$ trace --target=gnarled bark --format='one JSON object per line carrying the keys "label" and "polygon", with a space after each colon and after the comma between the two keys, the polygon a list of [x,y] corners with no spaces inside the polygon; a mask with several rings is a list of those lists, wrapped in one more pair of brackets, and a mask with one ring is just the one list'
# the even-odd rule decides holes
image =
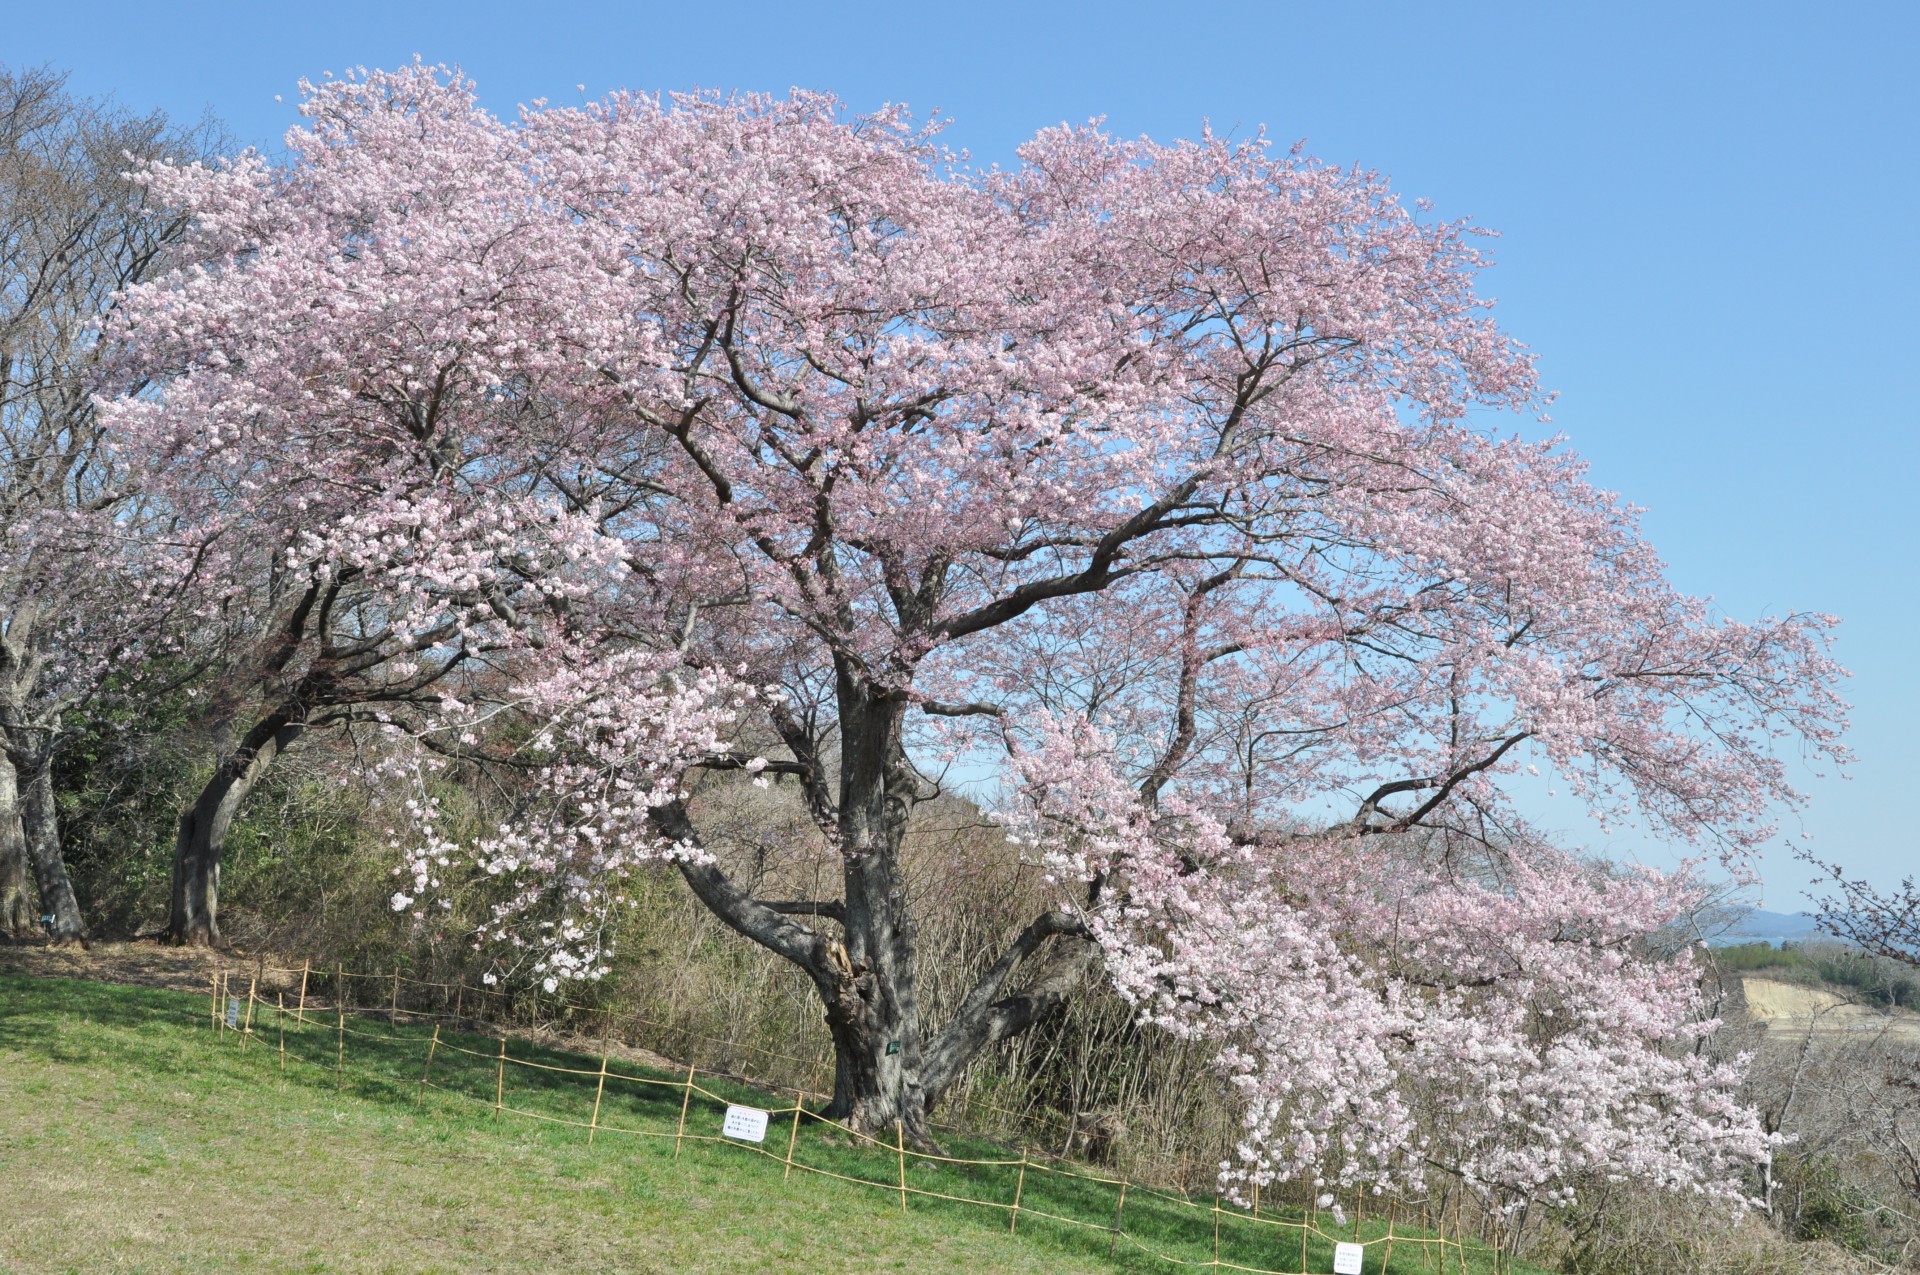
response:
{"label": "gnarled bark", "polygon": [[18,938],[30,933],[35,925],[27,881],[28,858],[25,838],[21,824],[16,774],[10,762],[0,753],[0,932],[9,937]]}
{"label": "gnarled bark", "polygon": [[[1049,1018],[1082,985],[1098,954],[1081,923],[1064,912],[1048,912],[1026,927],[980,979],[950,1023],[929,1034],[919,1016],[914,924],[900,869],[900,850],[919,782],[902,748],[903,700],[882,696],[843,672],[838,689],[842,746],[837,797],[827,792],[810,749],[797,747],[812,813],[841,844],[842,900],[760,901],[739,890],[716,864],[682,860],[679,869],[696,896],[728,926],[805,970],[821,997],[836,1057],[834,1094],[824,1114],[866,1134],[891,1136],[897,1126],[912,1145],[932,1146],[931,1114],[938,1101],[983,1051]],[[677,802],[654,813],[659,832],[681,843],[698,844],[698,833]],[[839,926],[839,936],[792,920],[794,916],[822,918]]]}
{"label": "gnarled bark", "polygon": [[917,997],[914,926],[899,871],[898,853],[917,790],[917,781],[900,745],[904,700],[878,695],[844,664],[837,679],[842,741],[839,825],[843,856],[844,956],[837,954],[825,1012],[836,1050],[836,1092],[828,1114],[865,1131],[880,1131],[899,1120],[918,1143],[929,1139],[927,1102],[920,1084],[921,1044]]}

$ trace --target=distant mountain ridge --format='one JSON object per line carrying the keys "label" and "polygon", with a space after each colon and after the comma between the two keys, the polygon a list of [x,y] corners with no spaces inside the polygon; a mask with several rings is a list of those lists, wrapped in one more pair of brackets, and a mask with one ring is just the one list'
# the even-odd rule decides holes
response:
{"label": "distant mountain ridge", "polygon": [[1754,942],[1779,943],[1812,939],[1822,935],[1814,915],[1804,912],[1785,914],[1754,908],[1730,924],[1726,930],[1709,938],[1708,942],[1717,946]]}

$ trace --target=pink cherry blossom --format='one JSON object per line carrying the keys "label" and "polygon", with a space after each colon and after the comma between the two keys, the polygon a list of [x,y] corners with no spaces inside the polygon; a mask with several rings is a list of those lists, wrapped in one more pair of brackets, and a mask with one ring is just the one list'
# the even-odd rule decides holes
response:
{"label": "pink cherry blossom", "polygon": [[[1053,1014],[1096,964],[1149,1023],[1209,1041],[1247,1116],[1228,1184],[1291,1178],[1416,1186],[1439,1164],[1503,1207],[1615,1173],[1726,1199],[1769,1142],[1731,1098],[1734,1076],[1687,1050],[1702,1031],[1691,965],[1644,942],[1692,898],[1694,875],[1609,875],[1538,842],[1513,810],[1511,779],[1543,768],[1607,827],[1633,818],[1737,872],[1797,796],[1781,758],[1790,746],[1843,763],[1828,616],[1732,621],[1670,587],[1629,506],[1593,486],[1565,445],[1490,426],[1491,413],[1543,411],[1530,355],[1497,328],[1474,283],[1487,262],[1483,232],[1409,209],[1378,176],[1211,134],[1165,146],[1081,126],[1042,131],[1009,170],[970,168],[899,108],[851,118],[828,96],[623,95],[496,120],[458,79],[419,66],[310,87],[288,162],[153,170],[155,190],[194,216],[205,260],[125,299],[127,366],[165,380],[163,393],[110,405],[124,445],[183,514],[232,528],[234,568],[353,582],[390,636],[391,775],[410,797],[395,907],[410,908],[478,879],[509,888],[479,940],[518,949],[542,985],[606,970],[605,922],[635,864],[668,861],[728,926],[795,963],[821,995],[838,1060],[834,1114],[926,1139],[930,1109],[979,1052]],[[1014,937],[948,1023],[922,1021],[899,842],[941,763],[996,769],[1015,847],[1052,871],[1054,905]],[[716,860],[683,793],[695,768],[791,778],[843,870],[837,898],[756,900]],[[425,781],[438,756],[484,761],[494,725],[511,720],[514,760],[543,768],[523,818],[458,845]]]}

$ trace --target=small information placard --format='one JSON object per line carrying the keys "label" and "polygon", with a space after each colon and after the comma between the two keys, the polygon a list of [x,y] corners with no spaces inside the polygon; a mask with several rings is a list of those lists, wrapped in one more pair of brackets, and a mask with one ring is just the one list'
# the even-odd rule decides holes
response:
{"label": "small information placard", "polygon": [[229,997],[227,1004],[227,1027],[236,1029],[239,1025],[240,1003],[237,998]]}
{"label": "small information placard", "polygon": [[764,1110],[747,1107],[730,1105],[727,1109],[722,1133],[727,1137],[759,1143],[764,1141],[769,1121],[769,1113]]}
{"label": "small information placard", "polygon": [[1333,1268],[1334,1275],[1362,1275],[1364,1258],[1364,1249],[1362,1244],[1341,1242],[1335,1245]]}

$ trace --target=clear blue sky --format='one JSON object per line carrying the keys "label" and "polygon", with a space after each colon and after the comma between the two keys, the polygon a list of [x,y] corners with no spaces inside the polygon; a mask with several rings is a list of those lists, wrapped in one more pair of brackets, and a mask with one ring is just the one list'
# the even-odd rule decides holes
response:
{"label": "clear blue sky", "polygon": [[[1841,614],[1859,760],[1852,781],[1816,783],[1803,826],[1819,849],[1884,884],[1911,870],[1917,835],[1899,814],[1920,780],[1916,507],[1920,266],[1920,4],[1473,4],[838,4],[467,3],[452,4],[15,4],[0,42],[0,60],[68,68],[75,89],[189,117],[210,110],[243,141],[273,145],[290,122],[298,77],[422,57],[462,65],[497,111],[539,95],[565,101],[615,88],[830,89],[858,110],[897,100],[954,117],[951,139],[983,160],[1002,160],[1038,126],[1104,114],[1115,131],[1167,136],[1260,126],[1329,160],[1381,169],[1404,191],[1504,232],[1489,287],[1507,327],[1541,353],[1545,381],[1562,393],[1554,415],[1603,484],[1650,508],[1646,525],[1680,585],[1745,618],[1799,607]],[[1797,910],[1808,871],[1779,852],[1768,858],[1768,906]]]}

